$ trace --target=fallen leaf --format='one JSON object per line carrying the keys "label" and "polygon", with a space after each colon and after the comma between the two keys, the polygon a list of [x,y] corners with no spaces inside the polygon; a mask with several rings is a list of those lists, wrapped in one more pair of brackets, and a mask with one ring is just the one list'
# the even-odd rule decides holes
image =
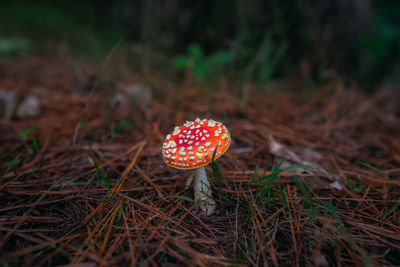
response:
{"label": "fallen leaf", "polygon": [[[340,176],[334,175],[331,174],[322,167],[316,163],[314,163],[301,159],[296,153],[292,151],[284,145],[275,140],[275,139],[272,135],[268,135],[269,147],[271,154],[277,157],[285,160],[280,167],[285,168],[292,166],[294,164],[296,164],[311,167],[311,169],[300,168],[295,169],[302,173],[314,174],[317,176],[307,177],[302,178],[312,189],[331,188],[342,190],[342,187],[339,182],[341,180]],[[326,175],[321,177],[321,174]],[[309,151],[308,153],[313,153]],[[314,156],[316,155],[314,151]]]}

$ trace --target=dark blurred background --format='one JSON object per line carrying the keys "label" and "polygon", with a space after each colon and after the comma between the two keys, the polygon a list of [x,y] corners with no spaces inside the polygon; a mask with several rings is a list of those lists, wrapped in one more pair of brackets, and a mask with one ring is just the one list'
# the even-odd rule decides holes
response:
{"label": "dark blurred background", "polygon": [[372,91],[382,86],[399,84],[400,78],[400,1],[344,0],[274,0],[270,1],[256,0],[187,1],[183,0],[127,0],[105,1],[96,0],[86,1],[71,0],[67,1],[35,0],[27,1],[3,0],[0,4],[0,62],[5,65],[17,57],[33,53],[45,53],[61,47],[72,56],[104,58],[118,42],[121,47],[129,47],[137,52],[130,55],[133,61],[140,61],[140,57],[147,54],[158,55],[169,62],[171,69],[192,73],[194,79],[201,82],[221,76],[233,77],[264,84],[272,80],[290,77],[316,82],[336,76],[347,82],[354,82],[366,91]]}

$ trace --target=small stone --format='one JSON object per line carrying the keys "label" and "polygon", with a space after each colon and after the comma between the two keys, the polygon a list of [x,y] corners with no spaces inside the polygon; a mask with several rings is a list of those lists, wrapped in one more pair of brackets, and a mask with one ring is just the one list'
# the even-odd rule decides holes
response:
{"label": "small stone", "polygon": [[37,117],[40,113],[40,104],[39,100],[36,96],[32,95],[29,95],[18,107],[16,113],[16,117],[20,119],[30,118]]}
{"label": "small stone", "polygon": [[140,85],[134,84],[133,84],[125,86],[121,86],[120,91],[116,93],[113,97],[111,101],[111,105],[114,109],[115,108],[125,107],[131,104],[138,104],[145,107],[146,106],[150,103],[150,101],[153,97],[153,95],[152,90],[148,87]]}
{"label": "small stone", "polygon": [[0,91],[0,100],[1,118],[4,120],[9,121],[12,117],[14,111],[16,107],[16,94],[12,92],[10,92]]}
{"label": "small stone", "polygon": [[153,96],[152,90],[148,87],[142,85],[132,84],[133,85],[128,85],[125,89],[125,91],[131,101],[138,102],[151,100]]}
{"label": "small stone", "polygon": [[125,95],[121,93],[116,93],[112,99],[111,101],[111,105],[113,108],[117,108],[122,107],[127,105],[128,103],[127,99]]}

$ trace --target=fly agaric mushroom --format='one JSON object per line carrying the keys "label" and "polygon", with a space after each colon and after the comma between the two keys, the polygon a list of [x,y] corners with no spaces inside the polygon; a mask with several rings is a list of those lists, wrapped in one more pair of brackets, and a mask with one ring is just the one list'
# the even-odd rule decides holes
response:
{"label": "fly agaric mushroom", "polygon": [[[179,169],[195,169],[194,196],[195,205],[208,215],[212,214],[215,208],[215,202],[212,197],[212,193],[209,182],[206,175],[205,166],[213,160],[213,154],[215,160],[223,155],[229,147],[231,140],[230,134],[228,130],[222,123],[212,120],[205,119],[201,120],[198,118],[194,121],[188,121],[182,126],[176,127],[172,133],[167,135],[162,150],[162,155],[165,162],[168,166]],[[191,176],[188,181],[193,177]]]}

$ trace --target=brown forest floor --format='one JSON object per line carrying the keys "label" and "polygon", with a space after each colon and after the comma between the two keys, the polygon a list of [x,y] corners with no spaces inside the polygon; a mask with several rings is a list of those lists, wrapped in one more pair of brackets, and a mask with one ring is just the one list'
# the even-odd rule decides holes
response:
{"label": "brown forest floor", "polygon": [[[0,176],[0,263],[10,266],[56,265],[85,262],[85,266],[124,266],[132,263],[155,266],[188,265],[209,266],[235,264],[266,266],[343,265],[400,265],[400,202],[399,198],[400,176],[400,115],[399,94],[392,90],[382,90],[370,96],[345,88],[337,81],[328,83],[308,98],[294,93],[266,93],[250,86],[246,89],[249,96],[245,102],[228,84],[221,82],[216,90],[206,90],[194,85],[174,87],[170,82],[157,81],[151,84],[153,98],[111,107],[115,94],[110,83],[98,75],[76,75],[69,63],[32,58],[0,68],[0,89],[15,92],[21,97],[33,92],[39,97],[42,110],[37,118],[0,122]],[[201,214],[187,198],[192,198],[193,189],[185,189],[186,179],[191,173],[169,168],[164,163],[160,153],[163,139],[175,126],[196,118],[211,118],[222,122],[230,129],[233,141],[227,153],[217,161],[226,184],[218,185],[209,166],[207,171],[214,187],[214,196],[218,205],[216,213],[208,217]],[[273,181],[275,171],[270,169],[284,158],[289,166],[307,162],[320,168],[313,172],[297,170],[280,173],[278,180]],[[271,135],[285,150],[274,154],[271,145]],[[253,180],[258,181],[258,186],[268,182],[272,184],[263,196]],[[341,190],[330,187],[332,181],[338,178]],[[21,140],[21,134],[28,129],[33,129],[26,140]],[[116,196],[111,198],[101,172]],[[264,167],[269,157],[268,170],[264,175]],[[293,153],[302,161],[293,160]]]}

